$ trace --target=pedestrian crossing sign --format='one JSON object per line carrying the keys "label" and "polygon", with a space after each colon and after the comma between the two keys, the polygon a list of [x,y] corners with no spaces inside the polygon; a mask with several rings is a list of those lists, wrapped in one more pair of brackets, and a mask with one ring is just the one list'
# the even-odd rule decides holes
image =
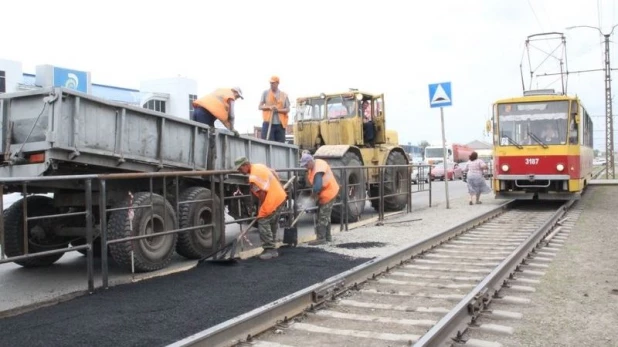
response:
{"label": "pedestrian crossing sign", "polygon": [[432,108],[452,106],[452,95],[451,82],[443,82],[441,83],[429,84],[429,91],[430,107]]}

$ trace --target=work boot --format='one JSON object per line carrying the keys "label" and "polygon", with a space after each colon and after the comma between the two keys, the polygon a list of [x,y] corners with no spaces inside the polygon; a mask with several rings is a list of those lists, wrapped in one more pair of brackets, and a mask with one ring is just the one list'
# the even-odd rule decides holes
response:
{"label": "work boot", "polygon": [[278,251],[274,249],[270,249],[266,250],[258,257],[262,260],[269,260],[278,257]]}

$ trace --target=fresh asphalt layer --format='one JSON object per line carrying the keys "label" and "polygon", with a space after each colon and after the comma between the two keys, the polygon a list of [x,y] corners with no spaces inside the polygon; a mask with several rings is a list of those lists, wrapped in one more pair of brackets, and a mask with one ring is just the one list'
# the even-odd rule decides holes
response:
{"label": "fresh asphalt layer", "polygon": [[264,305],[361,264],[370,259],[352,258],[314,248],[301,247],[280,249],[280,257],[266,261],[252,258],[232,264],[206,262],[191,270],[132,284],[121,285],[90,295],[79,297],[73,300],[0,320],[0,346],[114,346],[164,346]]}

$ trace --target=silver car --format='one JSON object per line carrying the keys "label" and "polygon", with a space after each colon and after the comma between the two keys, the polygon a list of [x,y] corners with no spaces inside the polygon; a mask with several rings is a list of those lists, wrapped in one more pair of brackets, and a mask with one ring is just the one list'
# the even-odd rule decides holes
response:
{"label": "silver car", "polygon": [[423,165],[421,166],[415,165],[412,172],[411,177],[412,184],[417,184],[421,182],[429,183],[429,173],[431,169],[432,168],[428,165]]}

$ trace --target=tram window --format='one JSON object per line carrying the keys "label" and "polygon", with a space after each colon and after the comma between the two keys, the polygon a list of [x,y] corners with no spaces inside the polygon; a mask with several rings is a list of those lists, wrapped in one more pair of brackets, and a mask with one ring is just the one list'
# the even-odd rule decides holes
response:
{"label": "tram window", "polygon": [[578,144],[578,137],[579,133],[578,126],[575,120],[575,118],[572,118],[571,121],[569,131],[570,135],[569,136],[569,143],[572,144]]}

